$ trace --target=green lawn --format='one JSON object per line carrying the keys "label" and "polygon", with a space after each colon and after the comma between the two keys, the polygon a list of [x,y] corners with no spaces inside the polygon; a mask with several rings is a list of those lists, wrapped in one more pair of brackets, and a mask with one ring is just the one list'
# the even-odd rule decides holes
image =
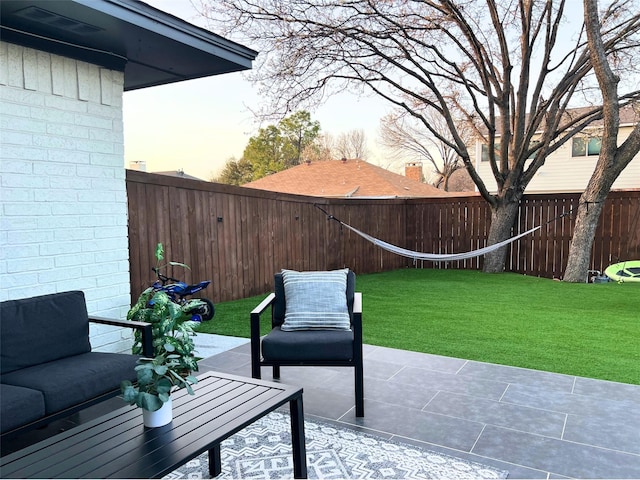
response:
{"label": "green lawn", "polygon": [[[376,274],[358,275],[357,290],[363,292],[364,343],[409,350],[635,384],[640,384],[640,284],[572,284],[515,274],[485,274],[475,271],[415,269],[406,269]],[[214,320],[202,325],[198,331],[245,337],[249,337],[249,313],[266,295],[218,304]],[[269,315],[264,315],[263,330],[267,332]]]}

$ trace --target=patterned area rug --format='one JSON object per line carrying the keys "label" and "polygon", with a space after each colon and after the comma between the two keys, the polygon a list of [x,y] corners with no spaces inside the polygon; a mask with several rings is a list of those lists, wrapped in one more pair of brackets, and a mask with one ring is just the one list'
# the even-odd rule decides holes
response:
{"label": "patterned area rug", "polygon": [[[308,478],[335,479],[362,479],[375,478],[398,479],[497,479],[508,477],[508,472],[405,444],[323,422],[305,420]],[[274,412],[221,443],[222,472],[217,479],[261,479],[268,480],[293,478],[289,415],[278,412]],[[205,453],[164,478],[170,479],[181,478],[209,478],[207,453]]]}

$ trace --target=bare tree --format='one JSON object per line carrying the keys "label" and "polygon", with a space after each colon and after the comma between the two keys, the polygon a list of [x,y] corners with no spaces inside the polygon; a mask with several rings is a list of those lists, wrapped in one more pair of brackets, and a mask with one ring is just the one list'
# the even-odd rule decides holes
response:
{"label": "bare tree", "polygon": [[334,154],[337,158],[358,159],[366,160],[367,154],[367,144],[366,135],[363,130],[352,130],[348,132],[339,134],[334,147]]}
{"label": "bare tree", "polygon": [[307,146],[303,152],[303,160],[306,162],[314,162],[331,160],[334,158],[332,152],[334,149],[334,141],[332,136],[328,134],[320,134],[313,143]]}
{"label": "bare tree", "polygon": [[[616,12],[605,12],[600,22],[599,18],[597,0],[584,0],[584,16],[591,59],[602,95],[603,103],[603,124],[600,153],[595,170],[585,190],[580,198],[574,231],[570,247],[567,266],[563,279],[572,282],[584,282],[587,278],[592,246],[597,225],[607,196],[613,183],[623,170],[640,150],[640,123],[636,124],[632,132],[618,148],[617,141],[620,119],[618,86],[621,78],[612,71],[602,33],[608,30],[612,21],[611,14]],[[637,30],[640,20],[640,13],[636,10],[635,15],[629,19],[628,27],[630,31]],[[635,105],[640,108],[640,102]]]}
{"label": "bare tree", "polygon": [[[487,242],[493,244],[510,237],[524,190],[550,154],[603,114],[601,104],[586,108],[573,116],[564,115],[571,103],[592,97],[587,89],[594,86],[592,62],[584,37],[582,21],[575,30],[566,20],[574,12],[565,12],[566,0],[523,0],[511,2],[496,0],[396,0],[204,0],[201,12],[210,19],[216,31],[250,44],[261,52],[260,63],[252,72],[265,98],[272,100],[268,110],[283,115],[300,107],[312,108],[329,95],[349,89],[356,92],[369,91],[417,119],[429,133],[455,150],[493,214]],[[637,0],[611,1],[602,17],[611,19],[602,35],[604,54],[620,59],[618,65],[638,68],[638,47],[628,41],[638,32],[637,25],[628,19],[639,11]],[[455,119],[466,118],[487,145],[488,159],[498,190],[490,191],[476,169],[469,149]],[[484,272],[499,272],[505,268],[506,247],[484,256]],[[445,137],[420,115],[429,106],[446,119],[449,133]],[[617,97],[621,104],[640,97],[638,89],[630,88]]]}
{"label": "bare tree", "polygon": [[[448,126],[445,118],[429,109],[423,115],[425,119],[434,129],[438,130],[443,138],[449,138],[449,142],[445,142],[430,134],[414,117],[407,115],[405,111],[400,111],[386,115],[380,122],[380,137],[381,143],[396,153],[397,156],[413,161],[427,161],[436,175],[433,185],[446,191],[449,191],[449,180],[454,171],[464,167],[464,163],[452,146],[453,140],[450,136]],[[470,129],[458,128],[465,144],[470,145],[472,136]]]}

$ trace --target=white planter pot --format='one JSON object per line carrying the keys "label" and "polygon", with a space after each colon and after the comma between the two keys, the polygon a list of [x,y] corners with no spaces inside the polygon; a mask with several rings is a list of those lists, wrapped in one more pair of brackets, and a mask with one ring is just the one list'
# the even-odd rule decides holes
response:
{"label": "white planter pot", "polygon": [[143,420],[144,426],[149,427],[158,427],[166,425],[172,421],[172,400],[170,396],[168,403],[166,401],[159,410],[155,411],[149,411],[143,408]]}

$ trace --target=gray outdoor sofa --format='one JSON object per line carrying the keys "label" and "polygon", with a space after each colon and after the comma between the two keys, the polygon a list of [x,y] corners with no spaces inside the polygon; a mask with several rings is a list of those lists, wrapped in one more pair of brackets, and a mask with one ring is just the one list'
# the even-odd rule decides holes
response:
{"label": "gray outdoor sofa", "polygon": [[142,330],[146,356],[152,353],[151,324],[117,320],[88,316],[83,291],[66,292],[1,302],[0,307],[0,430],[3,438],[28,429],[37,427],[118,394],[121,381],[127,379],[134,381],[137,356],[126,354],[92,352],[89,337],[89,321],[93,322],[138,329]]}

